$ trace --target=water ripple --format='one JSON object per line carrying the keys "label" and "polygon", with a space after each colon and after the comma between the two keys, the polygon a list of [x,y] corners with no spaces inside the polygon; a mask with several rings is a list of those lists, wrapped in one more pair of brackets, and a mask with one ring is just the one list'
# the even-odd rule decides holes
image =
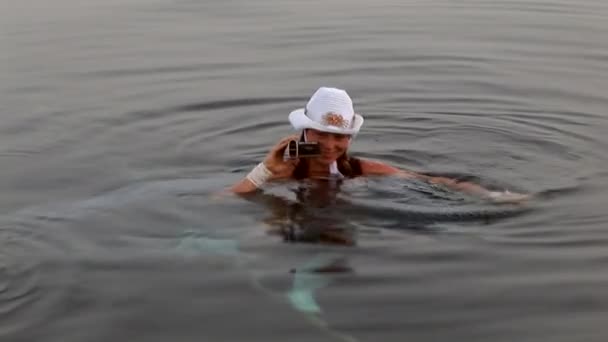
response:
{"label": "water ripple", "polygon": [[54,284],[62,283],[66,286],[69,282],[69,270],[58,256],[62,254],[59,246],[54,245],[40,234],[33,231],[22,225],[13,224],[1,226],[0,231],[0,299],[0,336],[8,340],[12,337],[27,335],[29,331],[44,323],[54,315],[55,307],[68,290],[68,287],[58,287]]}

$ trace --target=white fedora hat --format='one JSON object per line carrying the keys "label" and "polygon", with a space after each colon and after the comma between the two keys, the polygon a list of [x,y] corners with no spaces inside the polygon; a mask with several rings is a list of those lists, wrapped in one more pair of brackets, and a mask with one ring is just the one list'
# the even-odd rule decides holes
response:
{"label": "white fedora hat", "polygon": [[356,135],[360,129],[364,120],[362,116],[354,112],[353,104],[351,99],[347,92],[341,89],[326,87],[321,87],[310,98],[305,108],[297,109],[290,113],[289,120],[292,125],[296,130],[311,129],[332,133],[352,135]]}

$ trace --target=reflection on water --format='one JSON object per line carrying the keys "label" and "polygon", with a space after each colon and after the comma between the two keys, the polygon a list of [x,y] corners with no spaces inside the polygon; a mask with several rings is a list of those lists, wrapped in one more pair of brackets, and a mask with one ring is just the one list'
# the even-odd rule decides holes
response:
{"label": "reflection on water", "polygon": [[283,237],[283,241],[293,243],[297,242],[331,244],[348,246],[352,246],[356,244],[355,230],[346,218],[340,212],[339,202],[345,202],[338,198],[341,184],[341,180],[313,180],[300,184],[292,189],[295,199],[291,201],[284,197],[269,193],[258,192],[245,197],[250,200],[261,204],[269,209],[270,215],[263,220],[270,225],[269,233]]}

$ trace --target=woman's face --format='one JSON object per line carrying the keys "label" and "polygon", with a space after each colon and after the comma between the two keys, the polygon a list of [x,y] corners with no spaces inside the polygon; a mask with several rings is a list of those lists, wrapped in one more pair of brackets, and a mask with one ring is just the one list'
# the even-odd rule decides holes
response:
{"label": "woman's face", "polygon": [[321,156],[317,160],[324,164],[330,164],[338,159],[343,154],[347,151],[350,141],[351,136],[342,134],[330,133],[319,131],[312,129],[306,129],[306,139],[310,142],[318,142],[321,149]]}

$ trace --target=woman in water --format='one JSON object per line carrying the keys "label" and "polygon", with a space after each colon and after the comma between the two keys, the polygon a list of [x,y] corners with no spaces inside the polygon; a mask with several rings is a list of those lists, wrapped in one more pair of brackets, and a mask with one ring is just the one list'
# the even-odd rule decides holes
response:
{"label": "woman in water", "polygon": [[[485,198],[501,203],[517,203],[528,199],[528,195],[509,192],[491,191],[477,184],[439,176],[431,176],[409,170],[399,169],[384,163],[348,156],[349,145],[360,129],[364,121],[362,116],[354,112],[353,103],[347,92],[341,89],[321,87],[312,95],[305,108],[295,110],[288,116],[293,128],[301,132],[300,135],[290,136],[282,139],[272,148],[263,161],[259,164],[243,179],[232,186],[231,190],[238,194],[250,193],[262,187],[265,183],[280,180],[351,178],[363,176],[398,176],[410,179],[422,180],[430,183],[444,186],[450,189]],[[320,156],[308,158],[284,159],[285,150],[291,140],[297,140],[318,143],[321,151]]]}

